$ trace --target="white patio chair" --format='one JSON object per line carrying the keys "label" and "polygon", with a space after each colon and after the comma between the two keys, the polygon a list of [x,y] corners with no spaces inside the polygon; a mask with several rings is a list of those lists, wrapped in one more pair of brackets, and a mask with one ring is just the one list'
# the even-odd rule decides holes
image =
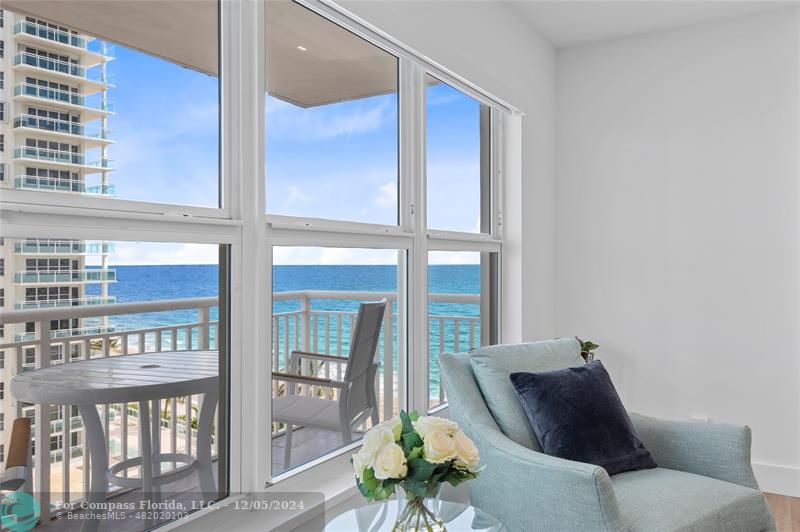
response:
{"label": "white patio chair", "polygon": [[[352,441],[351,430],[371,417],[373,426],[379,422],[379,412],[375,387],[375,379],[379,363],[375,359],[386,302],[382,300],[378,302],[361,303],[350,348],[349,356],[345,357],[300,351],[293,351],[290,356],[288,373],[273,372],[273,380],[286,382],[285,395],[273,399],[273,421],[286,424],[284,463],[286,469],[290,467],[293,428],[297,425],[329,430],[339,430],[343,445]],[[347,364],[343,380],[323,378],[313,375],[302,375],[304,359],[341,364]],[[297,394],[297,384],[334,389],[338,390],[338,397],[334,400]]]}

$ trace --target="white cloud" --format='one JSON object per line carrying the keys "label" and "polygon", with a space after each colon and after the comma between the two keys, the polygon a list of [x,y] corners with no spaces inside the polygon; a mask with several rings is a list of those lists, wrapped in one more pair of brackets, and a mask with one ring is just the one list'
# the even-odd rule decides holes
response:
{"label": "white cloud", "polygon": [[295,247],[274,247],[273,252],[273,262],[277,265],[397,265],[397,251],[393,250],[360,249],[348,248]]}
{"label": "white cloud", "polygon": [[381,185],[378,190],[378,196],[375,200],[375,202],[379,207],[388,208],[397,207],[397,182],[393,181]]}
{"label": "white cloud", "polygon": [[[109,265],[165,265],[188,264],[218,264],[218,246],[206,244],[183,243],[121,242],[115,242],[115,251],[109,255]],[[99,265],[99,257],[92,256],[86,260],[89,265]]]}
{"label": "white cloud", "polygon": [[431,251],[429,254],[429,264],[436,265],[453,265],[476,264],[480,264],[480,253],[476,252],[461,252],[439,251]]}

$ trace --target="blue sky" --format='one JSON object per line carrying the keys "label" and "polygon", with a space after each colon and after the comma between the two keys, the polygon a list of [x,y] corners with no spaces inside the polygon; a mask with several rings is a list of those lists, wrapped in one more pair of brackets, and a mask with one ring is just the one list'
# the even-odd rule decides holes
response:
{"label": "blue sky", "polygon": [[[265,103],[266,141],[267,209],[270,213],[387,224],[397,224],[397,95],[392,94],[304,109],[268,96]],[[108,120],[115,144],[108,149],[116,171],[110,175],[118,198],[215,207],[218,202],[218,79],[139,52],[116,46],[115,60],[108,64],[117,85],[108,93],[117,113]],[[438,229],[477,231],[479,200],[479,103],[444,84],[429,87],[427,113],[429,226]],[[210,246],[117,244],[118,263],[209,263],[216,254]],[[282,249],[275,257],[284,263],[390,263],[385,252],[356,253]],[[445,256],[435,260],[450,263]]]}

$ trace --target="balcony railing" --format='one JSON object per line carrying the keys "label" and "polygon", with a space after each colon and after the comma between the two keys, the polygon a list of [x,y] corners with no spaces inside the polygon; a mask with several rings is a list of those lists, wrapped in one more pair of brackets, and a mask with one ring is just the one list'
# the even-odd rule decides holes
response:
{"label": "balcony railing", "polygon": [[92,297],[60,299],[56,299],[37,301],[20,301],[15,303],[15,308],[19,310],[54,308],[60,308],[64,307],[88,305],[111,304],[116,303],[116,297],[111,296],[109,297],[94,296]]}
{"label": "balcony railing", "polygon": [[14,65],[25,65],[43,69],[53,72],[81,78],[87,81],[106,84],[113,84],[113,78],[108,73],[104,74],[101,69],[87,68],[78,64],[59,60],[48,57],[27,52],[21,52],[15,55]]}
{"label": "balcony railing", "polygon": [[15,273],[15,283],[22,284],[65,283],[88,282],[116,282],[116,271],[112,269],[90,269],[88,270],[48,271],[28,271]]}
{"label": "balcony railing", "polygon": [[58,192],[70,192],[97,195],[105,195],[107,196],[115,194],[115,185],[101,185],[87,186],[84,182],[68,179],[34,176],[17,176],[14,181],[14,187],[18,189],[23,189],[42,190]]}
{"label": "balcony railing", "polygon": [[63,44],[83,49],[87,49],[90,40],[80,35],[75,34],[59,30],[32,22],[23,20],[16,23],[14,29],[15,35],[24,33]]}
{"label": "balcony railing", "polygon": [[109,139],[111,135],[111,131],[98,126],[96,127],[88,127],[83,123],[71,121],[59,120],[31,115],[23,114],[15,117],[14,124],[14,128],[24,127],[85,137],[101,139]]}
{"label": "balcony railing", "polygon": [[84,155],[80,153],[42,148],[25,146],[15,148],[14,155],[15,159],[33,159],[38,161],[42,161],[73,165],[84,166],[112,170],[112,160],[108,159],[103,159],[87,162]]}
{"label": "balcony railing", "polygon": [[[150,352],[217,349],[218,322],[211,319],[211,309],[219,304],[216,298],[187,299],[101,305],[55,309],[23,310],[0,313],[0,323],[5,325],[35,322],[38,333],[11,343],[0,344],[0,350],[6,350],[6,375],[12,376],[25,370],[83,359]],[[396,293],[390,292],[313,291],[294,291],[273,293],[273,301],[291,305],[295,310],[273,313],[273,345],[265,348],[262,355],[271,357],[273,368],[285,371],[291,351],[297,349],[347,356],[357,313],[354,309],[356,301],[387,299],[388,303],[378,348],[380,371],[376,377],[382,416],[392,416],[403,402],[404,366],[397,359],[398,321]],[[80,335],[63,336],[51,334],[42,341],[41,331],[48,331],[51,320],[76,319],[86,320],[99,317],[186,310],[196,310],[196,321],[130,330],[91,331],[85,328]],[[176,397],[163,401],[161,425],[165,452],[190,452],[196,445],[196,431],[192,425],[198,398]],[[112,463],[135,456],[138,443],[138,414],[135,403],[102,405],[103,419],[110,419],[111,428],[106,435]],[[430,316],[432,359],[440,349],[467,349],[480,343],[480,321],[477,315],[464,316]],[[74,479],[84,479],[88,458],[85,452],[73,453],[78,457],[64,465],[60,451],[51,451],[53,466],[34,473],[35,486],[50,486],[53,493],[62,493],[74,501],[78,493],[85,495],[89,486]],[[430,302],[477,306],[481,297],[470,294],[429,294]],[[336,378],[344,369],[342,364],[327,363],[319,371],[321,376]],[[314,308],[321,302],[334,300],[347,310],[328,311]],[[439,380],[431,377],[430,397],[443,397]],[[35,443],[37,449],[49,449],[49,433]],[[449,331],[448,340],[437,337],[436,330]],[[282,435],[281,428],[273,424],[273,438]],[[64,441],[69,442],[69,430],[62,428]],[[62,358],[52,359],[54,349],[62,354]]]}
{"label": "balcony railing", "polygon": [[32,255],[39,254],[57,254],[61,255],[74,254],[80,255],[89,254],[93,254],[112,253],[116,246],[112,243],[89,243],[84,241],[72,240],[60,240],[38,239],[36,240],[28,240],[16,242],[14,247],[15,253],[20,254]]}
{"label": "balcony railing", "polygon": [[77,106],[89,108],[101,111],[113,112],[114,107],[113,102],[96,102],[96,105],[90,105],[87,101],[86,96],[78,93],[27,83],[18,83],[14,88],[14,96],[27,96],[45,99],[55,102],[65,103]]}

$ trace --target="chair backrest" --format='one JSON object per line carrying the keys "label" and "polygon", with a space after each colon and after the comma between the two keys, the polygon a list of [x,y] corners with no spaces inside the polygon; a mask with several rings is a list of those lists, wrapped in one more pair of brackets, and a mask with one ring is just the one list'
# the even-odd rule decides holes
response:
{"label": "chair backrest", "polygon": [[369,406],[378,406],[370,403],[375,396],[374,391],[374,377],[377,366],[375,361],[384,313],[387,304],[386,300],[376,302],[361,303],[350,347],[350,351],[344,381],[350,383],[349,392],[347,398],[347,411],[353,415],[357,415]]}
{"label": "chair backrest", "polygon": [[12,428],[11,439],[9,448],[6,459],[6,469],[19,466],[29,466],[28,462],[31,438],[31,419],[27,417],[22,417],[14,420]]}

